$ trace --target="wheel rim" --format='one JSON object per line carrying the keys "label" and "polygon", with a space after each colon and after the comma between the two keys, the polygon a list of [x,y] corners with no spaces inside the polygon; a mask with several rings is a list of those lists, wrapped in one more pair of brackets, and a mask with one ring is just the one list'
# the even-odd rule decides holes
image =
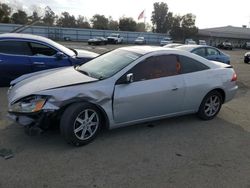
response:
{"label": "wheel rim", "polygon": [[92,137],[96,132],[98,128],[99,124],[99,118],[97,112],[91,109],[85,109],[84,111],[80,112],[76,119],[75,118],[74,126],[74,130],[73,130],[76,137],[81,140],[86,140]]}
{"label": "wheel rim", "polygon": [[206,115],[210,117],[215,115],[219,110],[220,106],[220,99],[217,95],[214,95],[210,96],[207,100],[205,104],[204,111]]}

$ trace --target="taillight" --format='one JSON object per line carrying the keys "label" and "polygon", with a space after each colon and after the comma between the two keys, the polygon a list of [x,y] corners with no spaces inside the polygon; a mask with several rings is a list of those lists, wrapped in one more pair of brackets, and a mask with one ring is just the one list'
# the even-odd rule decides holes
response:
{"label": "taillight", "polygon": [[237,75],[238,74],[234,73],[232,78],[231,81],[237,81]]}

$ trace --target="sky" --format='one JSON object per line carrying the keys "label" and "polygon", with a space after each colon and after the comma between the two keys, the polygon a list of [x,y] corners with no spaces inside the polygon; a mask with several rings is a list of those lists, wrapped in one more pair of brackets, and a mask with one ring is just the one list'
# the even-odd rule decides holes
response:
{"label": "sky", "polygon": [[205,28],[228,26],[228,25],[240,27],[244,25],[250,26],[250,0],[202,0],[154,0],[81,0],[2,0],[0,1],[8,4],[15,9],[21,8],[31,13],[34,8],[42,11],[47,5],[57,14],[66,11],[76,16],[81,15],[86,17],[89,19],[95,14],[101,14],[107,17],[111,16],[115,20],[119,20],[122,16],[135,18],[136,22],[140,13],[145,9],[146,22],[151,22],[151,14],[153,10],[153,6],[154,2],[166,2],[170,11],[177,15],[183,15],[189,13],[196,15],[196,26],[200,28],[200,29]]}

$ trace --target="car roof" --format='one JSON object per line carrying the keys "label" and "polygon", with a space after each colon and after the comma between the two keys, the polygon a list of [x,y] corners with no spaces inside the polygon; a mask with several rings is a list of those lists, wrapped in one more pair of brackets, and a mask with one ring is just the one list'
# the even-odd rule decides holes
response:
{"label": "car roof", "polygon": [[12,38],[19,39],[24,39],[35,40],[47,42],[49,43],[50,40],[51,42],[51,40],[44,37],[30,34],[16,33],[3,33],[5,34],[0,34],[0,39],[8,39]]}
{"label": "car roof", "polygon": [[197,45],[194,44],[190,45],[182,45],[175,48],[178,49],[187,51],[191,52],[193,50],[197,48],[204,47],[209,47],[206,45],[199,45],[195,44]]}
{"label": "car roof", "polygon": [[129,51],[137,53],[142,55],[156,51],[162,50],[166,50],[167,49],[162,47],[156,46],[130,46],[128,47],[124,47],[120,48],[120,49]]}

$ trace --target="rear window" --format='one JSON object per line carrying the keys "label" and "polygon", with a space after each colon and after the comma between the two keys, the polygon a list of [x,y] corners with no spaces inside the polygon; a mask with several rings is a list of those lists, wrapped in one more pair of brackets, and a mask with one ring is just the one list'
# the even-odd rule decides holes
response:
{"label": "rear window", "polygon": [[184,56],[179,56],[180,66],[181,64],[180,68],[181,67],[180,73],[183,74],[194,72],[201,71],[209,69],[209,67],[198,61],[194,59]]}

